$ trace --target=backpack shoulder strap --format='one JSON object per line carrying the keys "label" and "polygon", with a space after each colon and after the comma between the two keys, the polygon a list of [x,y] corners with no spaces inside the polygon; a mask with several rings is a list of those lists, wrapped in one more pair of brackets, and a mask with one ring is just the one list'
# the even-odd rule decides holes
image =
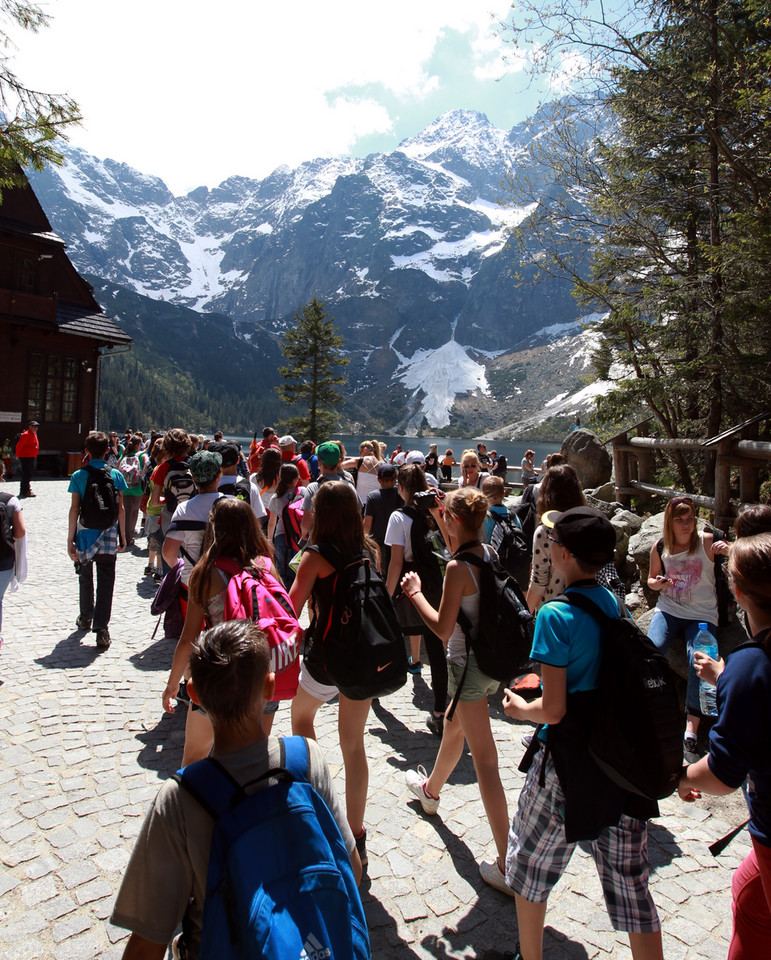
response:
{"label": "backpack shoulder strap", "polygon": [[309,755],[306,741],[303,736],[295,736],[280,738],[282,753],[281,766],[291,774],[295,780],[308,782],[309,764]]}
{"label": "backpack shoulder strap", "polygon": [[191,764],[177,771],[172,777],[216,820],[230,809],[233,798],[241,787],[220,762],[213,758],[207,758]]}
{"label": "backpack shoulder strap", "polygon": [[575,593],[564,593],[556,597],[551,598],[548,602],[557,602],[566,603],[579,609],[593,617],[600,625],[604,625],[613,623],[615,619],[629,619],[626,609],[618,598],[616,598],[619,610],[619,618],[613,618],[603,611],[594,601],[582,594]]}
{"label": "backpack shoulder strap", "polygon": [[233,576],[235,576],[243,570],[236,561],[231,558],[223,556],[214,561],[214,566]]}
{"label": "backpack shoulder strap", "polygon": [[332,566],[338,572],[342,571],[346,565],[345,559],[338,547],[328,542],[323,542],[307,548],[315,551]]}

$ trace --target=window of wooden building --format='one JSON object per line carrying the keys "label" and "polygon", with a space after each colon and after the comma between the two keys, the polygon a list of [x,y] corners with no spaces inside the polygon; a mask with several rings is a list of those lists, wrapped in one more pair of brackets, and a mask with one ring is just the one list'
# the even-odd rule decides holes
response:
{"label": "window of wooden building", "polygon": [[46,422],[76,422],[78,405],[78,363],[75,359],[52,354],[31,353],[30,358],[30,369],[27,396],[27,420],[36,419]]}

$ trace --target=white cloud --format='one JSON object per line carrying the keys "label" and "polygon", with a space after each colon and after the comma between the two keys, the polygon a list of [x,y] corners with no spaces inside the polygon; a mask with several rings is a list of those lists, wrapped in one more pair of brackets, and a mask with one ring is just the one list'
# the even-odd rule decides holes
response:
{"label": "white cloud", "polygon": [[469,35],[481,70],[493,71],[501,45],[491,13],[503,20],[509,12],[509,0],[394,0],[386,6],[354,0],[296,0],[291,4],[238,0],[215,4],[207,0],[101,0],[58,0],[50,5],[52,25],[38,34],[13,33],[19,50],[13,66],[25,82],[46,90],[66,91],[80,103],[86,119],[71,141],[100,156],[109,156],[163,177],[176,193],[204,183],[212,187],[232,173],[262,177],[281,164],[347,151],[358,136],[390,132],[392,121],[382,103],[345,96],[345,87],[379,84],[403,100],[420,99],[438,88],[442,80],[427,68],[437,43],[449,29]]}

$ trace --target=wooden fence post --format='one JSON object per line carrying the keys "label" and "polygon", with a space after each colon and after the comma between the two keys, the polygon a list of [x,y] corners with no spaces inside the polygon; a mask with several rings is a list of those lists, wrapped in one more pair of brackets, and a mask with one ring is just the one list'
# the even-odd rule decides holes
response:
{"label": "wooden fence post", "polygon": [[613,453],[614,471],[616,491],[616,499],[628,510],[631,506],[631,496],[627,493],[618,493],[619,489],[628,488],[630,480],[628,454],[618,448],[622,445],[628,444],[628,434],[624,432],[613,439]]}
{"label": "wooden fence post", "polygon": [[[740,498],[743,503],[753,503],[758,501],[760,488],[760,464],[748,463],[745,457],[740,466]],[[757,440],[759,436],[759,424],[755,423],[741,431],[741,440]]]}
{"label": "wooden fence post", "polygon": [[730,484],[731,451],[732,441],[729,439],[718,442],[715,475],[715,493],[714,522],[716,526],[723,528],[723,521],[729,518]]}

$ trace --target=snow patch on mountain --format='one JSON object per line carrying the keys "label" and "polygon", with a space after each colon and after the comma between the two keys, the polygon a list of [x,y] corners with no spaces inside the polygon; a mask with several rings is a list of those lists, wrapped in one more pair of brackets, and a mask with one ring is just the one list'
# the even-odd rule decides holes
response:
{"label": "snow patch on mountain", "polygon": [[401,363],[392,379],[401,380],[407,389],[412,391],[414,398],[423,393],[419,408],[407,424],[410,429],[421,427],[424,416],[431,427],[442,427],[450,424],[450,415],[456,396],[480,390],[483,394],[489,394],[485,367],[471,358],[463,347],[453,340],[434,350],[418,350],[411,358],[407,358],[394,349],[393,344],[398,338],[399,330],[390,343]]}

